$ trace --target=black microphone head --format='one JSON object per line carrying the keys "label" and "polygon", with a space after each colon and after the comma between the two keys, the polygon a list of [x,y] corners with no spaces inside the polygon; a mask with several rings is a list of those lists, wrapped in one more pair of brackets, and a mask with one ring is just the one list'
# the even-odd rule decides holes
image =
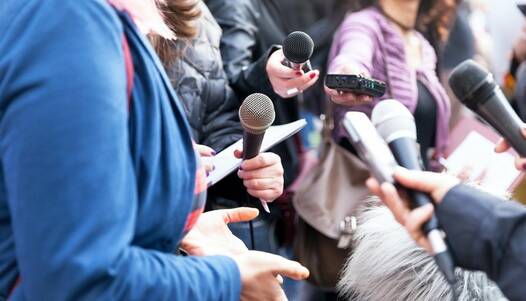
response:
{"label": "black microphone head", "polygon": [[255,93],[246,97],[239,109],[239,116],[241,124],[245,131],[254,134],[259,134],[264,132],[273,124],[275,117],[275,112],[273,104],[269,97],[260,93]]}
{"label": "black microphone head", "polygon": [[285,39],[283,43],[283,49],[284,55],[289,61],[293,63],[300,64],[307,62],[311,58],[314,48],[314,43],[310,36],[302,31],[296,31],[289,34]]}
{"label": "black microphone head", "polygon": [[416,127],[413,115],[403,104],[396,100],[392,99],[387,99],[379,102],[373,109],[371,117],[372,122],[380,135],[388,144],[399,138],[409,138],[416,141]]}
{"label": "black microphone head", "polygon": [[490,73],[485,69],[474,61],[472,60],[466,60],[456,67],[449,76],[448,83],[456,97],[465,105],[472,109],[478,102],[482,102],[486,100],[486,93],[491,92],[496,86]]}

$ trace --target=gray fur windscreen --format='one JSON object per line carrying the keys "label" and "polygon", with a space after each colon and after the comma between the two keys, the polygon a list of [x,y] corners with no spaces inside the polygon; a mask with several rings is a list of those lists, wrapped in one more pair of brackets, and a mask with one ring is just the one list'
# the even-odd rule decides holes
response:
{"label": "gray fur windscreen", "polygon": [[243,102],[239,110],[239,116],[241,124],[246,131],[256,134],[263,132],[269,127],[271,126],[275,118],[275,112],[273,104],[269,97],[260,93],[255,93],[248,96]]}

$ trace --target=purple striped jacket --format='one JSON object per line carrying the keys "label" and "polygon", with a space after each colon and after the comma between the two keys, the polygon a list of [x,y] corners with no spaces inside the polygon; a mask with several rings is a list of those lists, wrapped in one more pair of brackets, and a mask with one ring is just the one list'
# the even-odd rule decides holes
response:
{"label": "purple striped jacket", "polygon": [[422,64],[417,70],[413,70],[406,64],[405,50],[403,38],[399,32],[377,8],[371,7],[348,15],[340,26],[335,35],[329,57],[329,73],[334,73],[341,65],[348,65],[360,70],[366,71],[372,78],[387,82],[388,88],[385,96],[373,100],[371,104],[350,107],[339,105],[335,105],[335,136],[341,138],[344,134],[339,124],[345,113],[350,110],[361,111],[369,115],[376,104],[383,99],[393,98],[404,104],[413,113],[418,102],[417,80],[427,87],[437,103],[437,113],[436,151],[435,156],[442,154],[446,147],[448,139],[448,122],[450,114],[450,101],[436,74],[436,53],[430,44],[422,35],[418,34],[422,47]]}

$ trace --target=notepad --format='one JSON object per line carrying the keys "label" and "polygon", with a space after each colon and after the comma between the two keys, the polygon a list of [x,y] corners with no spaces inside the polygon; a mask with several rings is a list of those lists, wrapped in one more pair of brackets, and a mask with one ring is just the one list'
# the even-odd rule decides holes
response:
{"label": "notepad", "polygon": [[[213,157],[202,157],[203,161],[211,161],[215,168],[207,177],[208,185],[211,186],[215,184],[228,175],[240,167],[242,160],[234,156],[234,151],[238,149],[242,149],[243,143],[243,138],[234,143]],[[305,119],[301,119],[294,122],[282,125],[271,126],[266,132],[261,147],[261,152],[266,151],[281,142],[295,134],[305,127],[307,123]]]}

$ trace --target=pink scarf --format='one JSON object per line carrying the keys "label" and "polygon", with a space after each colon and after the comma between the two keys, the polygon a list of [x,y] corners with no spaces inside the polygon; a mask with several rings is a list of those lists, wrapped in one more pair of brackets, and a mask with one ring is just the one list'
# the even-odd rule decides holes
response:
{"label": "pink scarf", "polygon": [[176,39],[173,33],[164,21],[161,13],[157,5],[158,2],[162,2],[164,0],[107,0],[118,9],[124,10],[128,12],[134,20],[141,31],[145,34],[153,33],[161,36],[167,39]]}

